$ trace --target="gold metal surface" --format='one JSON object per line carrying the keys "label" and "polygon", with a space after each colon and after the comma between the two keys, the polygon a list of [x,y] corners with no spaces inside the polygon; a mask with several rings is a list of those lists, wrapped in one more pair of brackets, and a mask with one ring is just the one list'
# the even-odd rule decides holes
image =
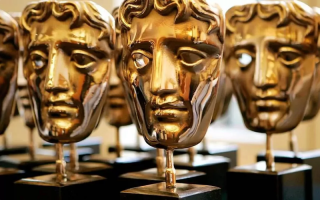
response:
{"label": "gold metal surface", "polygon": [[14,98],[17,86],[17,72],[19,61],[20,40],[20,36],[19,32],[18,25],[14,19],[7,13],[1,10],[0,11],[0,135],[4,134],[6,129],[9,124],[13,111],[15,103]]}
{"label": "gold metal surface", "polygon": [[111,86],[107,95],[107,99],[105,111],[105,118],[109,124],[118,128],[121,126],[132,124],[132,122],[127,103],[125,99],[124,89],[121,81],[119,77],[117,72],[120,67],[121,63],[121,58],[123,49],[121,41],[120,33],[120,29],[118,19],[119,8],[115,8],[112,13],[113,18],[114,16],[116,27],[116,41],[114,57],[115,57],[115,65],[111,65],[111,72],[109,84]]}
{"label": "gold metal surface", "polygon": [[[35,137],[33,131],[35,127],[35,125],[31,108],[31,104],[28,92],[27,83],[26,79],[23,75],[23,54],[24,50],[23,46],[23,42],[21,41],[20,47],[19,62],[18,68],[17,83],[17,91],[15,97],[18,110],[20,116],[24,119],[25,123],[29,130],[29,150],[30,160],[36,160],[36,154],[35,152],[36,150],[34,138]],[[19,32],[22,38],[22,28],[20,25],[21,13],[17,12],[13,12],[15,13],[9,13],[16,21],[18,23],[19,27]]]}
{"label": "gold metal surface", "polygon": [[147,143],[153,147],[167,149],[167,160],[166,179],[167,187],[172,188],[175,184],[174,166],[171,158],[173,150],[177,148],[189,148],[199,143],[205,135],[212,118],[216,100],[220,70],[220,65],[223,49],[225,27],[222,11],[217,5],[213,4],[209,6],[207,1],[203,0],[184,1],[172,0],[165,1],[161,0],[127,0],[120,6],[119,19],[123,48],[123,63],[120,67],[120,75],[123,80],[130,109],[139,133],[143,135]]}
{"label": "gold metal surface", "polygon": [[157,172],[158,176],[162,176],[164,175],[166,163],[165,162],[164,151],[163,149],[157,148],[156,151],[156,158]]}
{"label": "gold metal surface", "polygon": [[[320,32],[318,31],[318,35],[317,52],[316,56],[317,56],[316,64],[315,68],[315,72],[314,81],[311,90],[311,94],[309,102],[308,102],[304,117],[304,121],[313,119],[318,113],[320,108],[320,44],[319,40],[320,36]],[[318,29],[319,31],[320,25],[320,8],[314,8],[315,13],[318,24]]]}
{"label": "gold metal surface", "polygon": [[300,122],[303,118],[304,114],[310,95],[316,60],[315,56],[317,40],[317,27],[313,10],[303,3],[296,1],[262,1],[262,2],[232,7],[226,14],[227,33],[226,38],[226,50],[224,56],[226,67],[226,72],[233,84],[233,90],[237,98],[238,102],[246,127],[251,130],[257,132],[267,133],[267,161],[268,170],[272,168],[271,134],[276,133],[281,133],[293,130]]}
{"label": "gold metal surface", "polygon": [[60,158],[57,162],[57,170],[58,176],[65,177],[65,165],[61,153],[61,143],[74,143],[82,140],[89,136],[99,121],[106,98],[108,81],[110,74],[110,68],[114,64],[113,51],[115,43],[115,23],[111,15],[104,9],[93,2],[63,1],[42,1],[37,3],[31,3],[22,11],[21,24],[23,29],[24,53],[24,75],[27,82],[32,108],[39,134],[46,142],[57,143],[58,154]]}

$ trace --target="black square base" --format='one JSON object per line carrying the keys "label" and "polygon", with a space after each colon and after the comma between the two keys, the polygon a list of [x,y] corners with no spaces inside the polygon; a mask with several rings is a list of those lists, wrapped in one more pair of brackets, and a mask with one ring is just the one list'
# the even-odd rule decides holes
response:
{"label": "black square base", "polygon": [[167,189],[164,182],[135,188],[134,188],[121,192],[120,199],[123,200],[151,200],[149,199],[156,200],[194,200],[221,200],[221,193],[219,188],[211,186],[177,183],[177,187],[174,189]]}
{"label": "black square base", "polygon": [[28,154],[15,154],[17,155],[5,156],[0,157],[0,167],[9,168],[14,168],[23,170],[28,171],[32,170],[35,167],[52,163],[55,163],[56,157],[52,156],[50,156],[36,155],[36,160],[30,160],[30,155]]}
{"label": "black square base", "polygon": [[[315,200],[319,199],[320,200],[320,151],[319,149],[317,150],[298,152],[295,156],[294,152],[290,151],[278,151],[280,150],[273,151],[275,160],[275,162],[284,163],[290,163],[294,164],[294,163],[311,165],[312,169],[313,193],[313,199]],[[265,159],[265,152],[260,152],[257,157],[258,162],[260,161],[264,161]]]}
{"label": "black square base", "polygon": [[[80,174],[85,175],[98,175],[102,177],[108,178],[109,177],[114,173],[112,167],[108,165],[100,163],[92,163],[83,162],[79,163],[79,169],[74,171],[69,169],[69,165],[68,163],[66,168],[68,172]],[[42,175],[52,174],[55,173],[56,169],[56,165],[54,164],[49,164],[47,165],[43,165],[32,169],[32,172]]]}
{"label": "black square base", "polygon": [[15,183],[15,199],[18,200],[78,200],[82,200],[95,199],[93,200],[106,199],[108,192],[108,186],[105,178],[98,176],[88,176],[84,175],[74,174],[70,176],[68,182],[58,183],[55,180],[57,175],[53,174],[49,175],[23,179]]}
{"label": "black square base", "polygon": [[14,147],[5,148],[1,147],[0,150],[0,156],[8,155],[21,154],[27,153],[29,150],[30,149],[26,146],[12,146]]}
{"label": "black square base", "polygon": [[193,162],[189,162],[189,155],[185,154],[185,155],[174,156],[174,164],[176,169],[181,169],[192,170],[196,171],[203,172],[207,175],[206,176],[205,182],[201,183],[207,185],[216,186],[224,190],[226,187],[226,176],[229,169],[229,168],[230,159],[220,156],[202,155],[196,154]]}
{"label": "black square base", "polygon": [[12,200],[15,192],[14,187],[14,182],[15,182],[25,177],[26,177],[26,175],[23,171],[14,169],[8,169],[0,168],[0,186],[1,190],[0,197],[1,200]]}
{"label": "black square base", "polygon": [[112,178],[116,178],[122,174],[130,172],[140,171],[155,167],[156,166],[155,161],[155,157],[153,157],[147,153],[143,153],[133,152],[123,151],[121,157],[116,159],[115,155],[111,156],[105,156],[107,157],[102,156],[94,155],[88,160],[88,162],[103,163],[112,166],[114,170]]}
{"label": "black square base", "polygon": [[[205,148],[201,149],[198,149],[197,152],[198,154],[205,155],[222,156],[230,159],[230,162],[229,167],[232,168],[237,166],[237,162],[238,156],[237,158],[238,152],[238,146],[233,144],[224,143],[212,142],[213,143],[208,143]],[[189,149],[178,149],[174,151],[175,156],[176,155],[179,155],[186,154],[188,150]]]}
{"label": "black square base", "polygon": [[[100,146],[102,142],[101,143],[101,138],[97,137],[88,137],[90,138],[86,138],[86,139],[76,143],[76,145],[79,149],[84,148],[90,148],[92,150],[92,154],[100,154]],[[41,145],[46,148],[46,147],[53,148],[54,148],[54,143],[50,143],[46,142]],[[70,145],[66,144],[63,146],[68,148],[69,146]]]}
{"label": "black square base", "polygon": [[[127,151],[142,152],[151,154],[152,156],[156,156],[156,149],[152,147],[142,148],[144,147],[138,146],[123,146],[123,150]],[[115,146],[109,146],[108,148],[108,152],[111,153],[117,152],[116,151],[116,150]]]}
{"label": "black square base", "polygon": [[227,184],[228,200],[238,200],[242,199],[249,200],[312,200],[312,190],[311,167],[307,165],[294,165],[290,164],[276,163],[274,171],[266,171],[266,162],[260,162],[256,164],[247,166],[237,167],[229,171],[227,177]]}
{"label": "black square base", "polygon": [[[125,190],[136,187],[148,185],[163,182],[165,181],[165,177],[163,173],[162,177],[157,174],[157,170],[156,168],[152,168],[147,170],[136,172],[132,172],[121,175],[118,179],[118,180],[120,191]],[[199,184],[203,183],[205,177],[205,173],[201,172],[185,170],[182,170],[176,169],[176,181],[179,183]]]}

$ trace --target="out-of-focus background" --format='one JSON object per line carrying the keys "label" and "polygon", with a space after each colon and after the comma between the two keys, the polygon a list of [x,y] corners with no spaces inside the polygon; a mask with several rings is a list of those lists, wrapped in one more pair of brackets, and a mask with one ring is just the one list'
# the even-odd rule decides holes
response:
{"label": "out-of-focus background", "polygon": [[[235,99],[233,99],[227,114],[208,129],[207,140],[214,141],[232,143],[239,145],[238,165],[251,164],[255,162],[257,153],[265,148],[265,134],[250,132],[245,128],[237,105]],[[306,150],[320,148],[320,115],[313,120],[308,122],[302,122],[295,131],[299,139],[299,146],[301,150]],[[23,120],[17,116],[12,119],[9,127],[6,132],[9,139],[9,144],[11,145],[28,144],[28,131],[24,125]],[[91,137],[100,137],[102,140],[101,152],[107,155],[107,146],[114,144],[115,138],[115,129],[102,120],[97,130],[93,132]],[[0,0],[0,9],[9,12],[21,12],[23,9],[31,0]],[[137,132],[134,126],[133,125],[124,127],[120,130],[122,143],[135,145],[137,138]],[[285,150],[289,148],[288,139],[288,133],[273,135],[274,149],[278,149]],[[117,6],[121,4],[122,0],[93,0],[95,2],[103,7],[110,12]],[[225,11],[234,5],[246,3],[251,1],[245,0],[230,0],[226,1],[216,1],[223,9]],[[320,7],[320,0],[301,0],[311,6],[316,6]],[[43,141],[37,136],[37,141],[40,145]],[[139,139],[143,142],[142,138]]]}

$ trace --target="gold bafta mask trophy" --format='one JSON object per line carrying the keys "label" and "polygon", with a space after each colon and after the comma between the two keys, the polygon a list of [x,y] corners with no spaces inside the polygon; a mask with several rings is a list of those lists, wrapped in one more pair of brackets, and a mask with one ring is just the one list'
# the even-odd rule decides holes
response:
{"label": "gold bafta mask trophy", "polygon": [[[10,167],[19,169],[24,170],[27,175],[31,176],[36,175],[32,171],[33,168],[38,166],[55,162],[55,151],[48,155],[47,156],[48,151],[44,152],[40,149],[36,149],[35,140],[33,130],[35,128],[35,124],[33,118],[28,91],[27,86],[27,82],[23,75],[23,45],[21,42],[19,54],[20,55],[19,60],[17,78],[17,91],[15,97],[18,110],[20,115],[24,119],[25,124],[29,131],[29,138],[28,153],[17,153],[13,155],[1,156],[0,161],[0,166]],[[19,24],[21,13],[9,13],[16,21]],[[21,28],[19,25],[19,30],[21,34]]]}
{"label": "gold bafta mask trophy", "polygon": [[308,6],[298,1],[262,1],[262,2],[233,7],[226,13],[226,22],[227,28],[225,61],[228,75],[232,81],[234,94],[236,95],[245,125],[249,130],[266,134],[266,147],[265,162],[260,162],[254,165],[237,167],[229,171],[228,178],[228,199],[265,200],[275,199],[280,200],[301,200],[312,199],[311,176],[311,167],[307,165],[276,163],[274,161],[271,136],[274,134],[287,132],[292,130],[302,121],[311,92],[313,81],[316,60],[317,28],[314,11]]}
{"label": "gold bafta mask trophy", "polygon": [[[17,84],[17,72],[19,60],[20,41],[20,37],[18,25],[14,19],[7,13],[1,10],[0,11],[0,92],[0,134],[3,135],[5,131],[9,124],[14,108],[14,97],[16,92]],[[11,200],[14,193],[14,182],[24,177],[25,177],[25,173],[21,170],[6,168],[0,168],[0,180],[1,190],[0,199],[7,200]]]}
{"label": "gold bafta mask trophy", "polygon": [[[289,143],[290,151],[278,150],[273,151],[275,162],[284,163],[291,163],[306,164],[312,166],[312,171],[313,199],[320,199],[320,176],[319,178],[320,170],[320,149],[305,149],[304,151],[300,151],[298,147],[298,142],[297,137],[295,134],[295,130],[289,131]],[[304,115],[303,121],[310,121],[316,117],[318,113],[320,106],[320,65],[319,61],[320,49],[319,37],[318,35],[317,52],[317,61],[315,67],[314,79],[313,83],[311,87],[311,95],[306,108]],[[318,25],[318,31],[320,27],[320,8],[315,8]],[[260,152],[257,158],[258,161],[261,161],[265,160],[265,152]]]}
{"label": "gold bafta mask trophy", "polygon": [[174,0],[156,0],[152,1],[134,0],[127,0],[120,6],[119,17],[123,47],[122,63],[120,73],[123,79],[128,100],[133,118],[138,130],[144,137],[148,145],[166,150],[166,159],[165,182],[126,190],[121,193],[121,199],[139,199],[157,196],[158,199],[207,199],[208,195],[212,199],[220,199],[220,189],[210,186],[176,183],[176,171],[174,167],[173,154],[174,149],[189,148],[201,142],[205,135],[212,118],[216,100],[224,40],[224,19],[221,9],[216,5],[211,5],[205,0],[182,1]]}
{"label": "gold bafta mask trophy", "polygon": [[48,142],[56,143],[57,158],[56,165],[56,174],[47,175],[24,179],[16,182],[16,199],[43,199],[44,195],[53,199],[99,199],[104,194],[106,179],[100,176],[92,175],[85,175],[67,172],[63,152],[63,144],[76,143],[88,137],[94,129],[101,115],[106,98],[110,69],[114,62],[112,55],[115,43],[114,19],[108,12],[98,5],[89,1],[84,2],[72,1],[42,1],[29,4],[22,12],[21,23],[23,28],[24,44],[24,75],[27,80],[31,104],[37,128],[42,139]]}

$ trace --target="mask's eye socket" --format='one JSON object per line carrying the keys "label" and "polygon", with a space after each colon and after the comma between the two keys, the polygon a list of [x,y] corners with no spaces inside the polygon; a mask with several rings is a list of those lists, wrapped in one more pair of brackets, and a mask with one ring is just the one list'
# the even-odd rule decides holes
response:
{"label": "mask's eye socket", "polygon": [[291,68],[295,68],[295,67],[299,66],[299,64],[302,60],[302,56],[303,54],[298,50],[294,48],[290,47],[282,47],[279,49],[278,58],[284,65],[285,65]]}
{"label": "mask's eye socket", "polygon": [[244,69],[248,67],[253,62],[254,56],[252,53],[247,50],[243,49],[242,49],[235,51],[235,57],[236,55],[237,62],[240,67],[240,68]]}
{"label": "mask's eye socket", "polygon": [[47,66],[48,61],[48,57],[47,56],[44,52],[37,50],[32,52],[31,51],[30,57],[32,64],[35,70],[39,70],[46,66]]}
{"label": "mask's eye socket", "polygon": [[133,51],[132,55],[133,61],[134,59],[134,64],[137,69],[141,69],[147,66],[150,62],[152,58],[152,54],[151,54],[148,52],[141,50],[135,50],[137,51]]}
{"label": "mask's eye socket", "polygon": [[193,48],[189,47],[181,47],[178,51],[178,57],[183,65],[189,67],[193,67],[199,65],[204,59],[208,57],[206,53],[203,52]]}
{"label": "mask's eye socket", "polygon": [[88,69],[94,66],[96,63],[98,59],[97,57],[85,51],[81,50],[75,50],[72,52],[71,59],[71,60],[76,67],[80,69]]}

